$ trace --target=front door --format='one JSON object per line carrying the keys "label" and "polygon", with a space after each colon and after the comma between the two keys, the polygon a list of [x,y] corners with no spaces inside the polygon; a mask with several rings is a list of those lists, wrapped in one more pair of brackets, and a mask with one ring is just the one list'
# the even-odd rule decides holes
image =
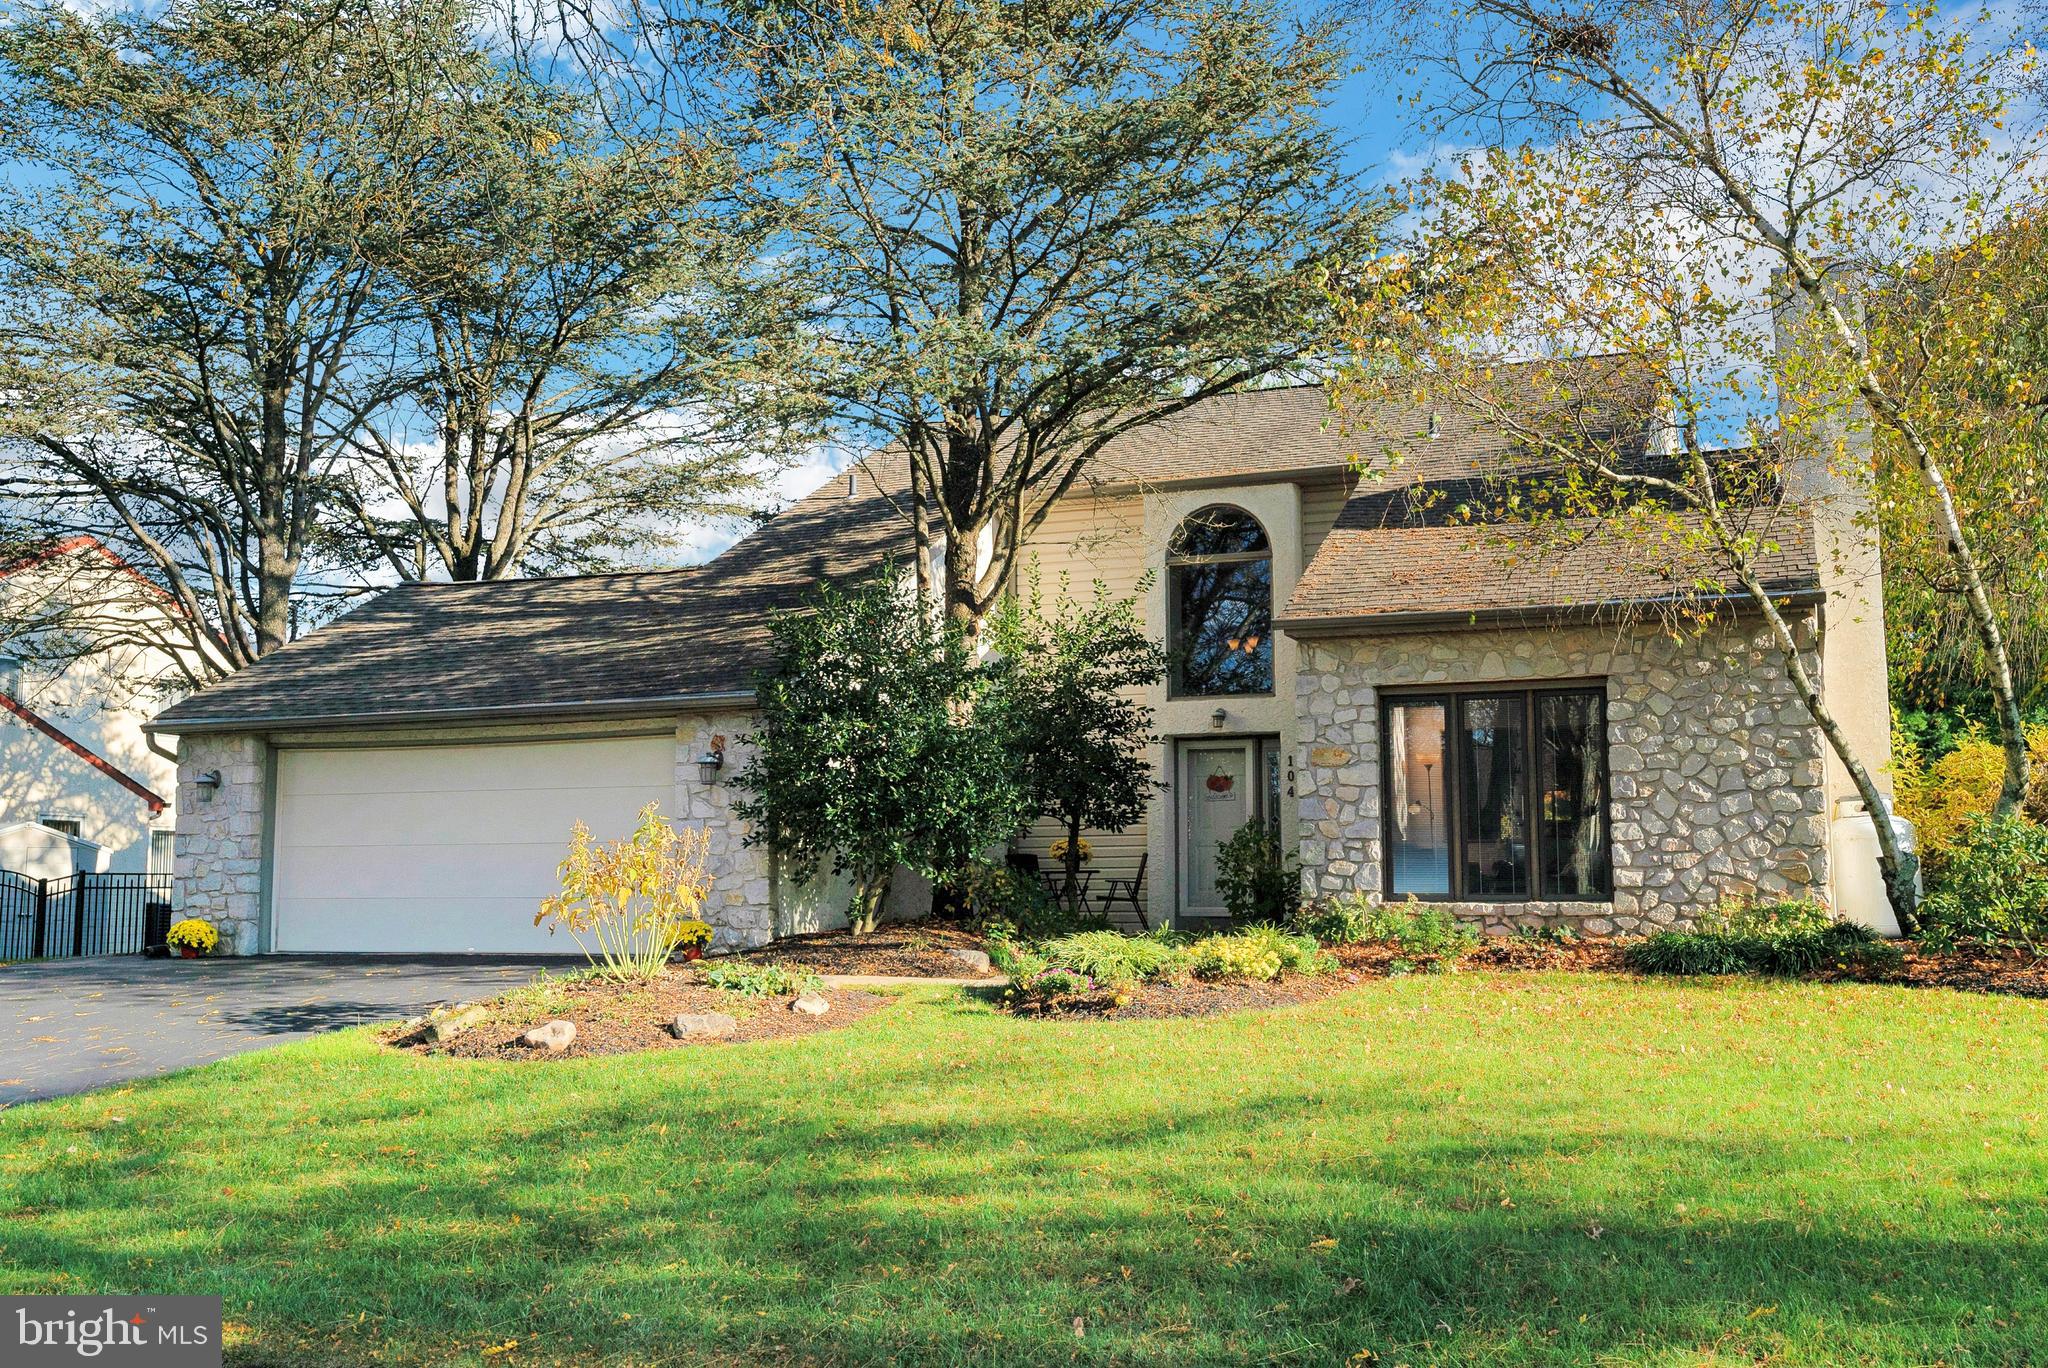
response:
{"label": "front door", "polygon": [[1236,738],[1182,742],[1179,780],[1180,880],[1180,915],[1182,919],[1224,918],[1229,914],[1218,884],[1220,848],[1249,820],[1272,820],[1278,806],[1266,792],[1277,773],[1278,748],[1275,739]]}

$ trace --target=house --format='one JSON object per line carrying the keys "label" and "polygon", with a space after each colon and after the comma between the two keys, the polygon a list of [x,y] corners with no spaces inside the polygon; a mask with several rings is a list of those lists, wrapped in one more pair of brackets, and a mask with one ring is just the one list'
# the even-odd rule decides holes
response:
{"label": "house", "polygon": [[63,538],[0,567],[0,621],[8,625],[0,646],[0,869],[50,878],[71,872],[171,873],[175,761],[151,745],[144,724],[183,678],[175,668],[174,614],[155,587],[97,539],[85,535]]}
{"label": "house", "polygon": [[[1160,740],[1151,758],[1165,786],[1143,824],[1092,836],[1096,877],[1145,875],[1144,899],[1153,925],[1221,917],[1216,846],[1251,819],[1276,824],[1314,891],[1442,900],[1491,928],[1564,924],[1600,934],[1686,924],[1730,893],[1830,896],[1849,887],[1831,857],[1854,795],[1791,687],[1759,614],[1732,598],[1692,635],[1628,610],[1670,595],[1670,581],[1598,544],[1515,565],[1474,529],[1428,518],[1420,491],[1472,479],[1502,458],[1497,439],[1445,416],[1389,408],[1354,436],[1328,425],[1324,391],[1311,385],[1216,398],[1111,447],[1029,541],[1039,574],[1141,595],[1149,629],[1174,644],[1179,664],[1151,700]],[[752,681],[768,663],[766,618],[823,579],[863,573],[911,547],[895,477],[879,464],[837,476],[710,563],[696,568],[469,585],[406,584],[165,712],[154,727],[178,738],[179,892],[185,909],[216,920],[233,951],[559,951],[533,920],[575,820],[615,837],[647,801],[710,832],[718,943],[739,946],[826,924],[832,898],[780,871],[734,816],[731,777],[747,756]],[[1835,709],[1867,755],[1886,754],[1885,665],[1875,551],[1855,519],[1825,500],[1787,525],[1764,569]],[[1350,457],[1377,432],[1429,433],[1400,468],[1363,478]],[[1041,853],[1055,833],[1044,827],[1023,840]]]}

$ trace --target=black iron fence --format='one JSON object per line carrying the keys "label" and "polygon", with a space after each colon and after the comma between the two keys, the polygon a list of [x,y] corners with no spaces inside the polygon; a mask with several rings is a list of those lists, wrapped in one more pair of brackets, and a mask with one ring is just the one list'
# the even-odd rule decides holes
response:
{"label": "black iron fence", "polygon": [[171,875],[78,872],[58,879],[40,879],[0,869],[0,961],[41,958],[138,953],[163,944],[171,919]]}

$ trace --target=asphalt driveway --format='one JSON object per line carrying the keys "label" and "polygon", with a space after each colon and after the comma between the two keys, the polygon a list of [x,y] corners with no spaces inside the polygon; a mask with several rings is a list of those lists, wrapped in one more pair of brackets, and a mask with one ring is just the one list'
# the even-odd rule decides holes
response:
{"label": "asphalt driveway", "polygon": [[547,962],[526,958],[282,956],[232,959],[161,960],[124,956],[75,960],[49,960],[0,966],[0,1108],[142,1078],[335,1029],[418,1014],[434,1004],[491,995],[530,980]]}

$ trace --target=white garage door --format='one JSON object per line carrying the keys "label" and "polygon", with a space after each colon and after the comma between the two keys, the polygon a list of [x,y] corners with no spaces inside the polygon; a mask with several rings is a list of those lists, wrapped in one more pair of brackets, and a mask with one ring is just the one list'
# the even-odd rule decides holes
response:
{"label": "white garage door", "polygon": [[285,749],[278,756],[272,948],[289,952],[575,952],[574,942],[532,924],[540,901],[557,889],[557,871],[575,821],[583,820],[601,840],[629,833],[640,808],[652,800],[673,817],[675,741],[660,737],[559,742],[362,749]]}

